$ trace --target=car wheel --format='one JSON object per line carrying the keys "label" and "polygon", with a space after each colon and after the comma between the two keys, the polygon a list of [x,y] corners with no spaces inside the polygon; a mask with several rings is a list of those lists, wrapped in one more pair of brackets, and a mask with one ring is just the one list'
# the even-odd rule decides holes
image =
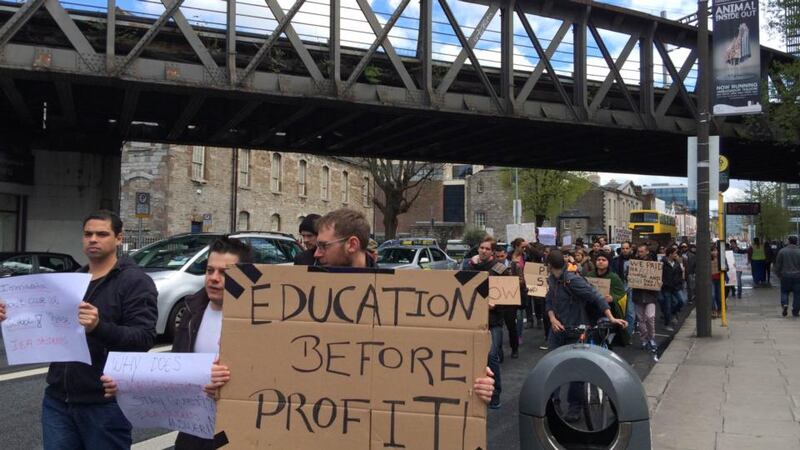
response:
{"label": "car wheel", "polygon": [[174,337],[175,332],[186,311],[186,303],[184,299],[181,299],[174,305],[168,319],[165,329],[165,335],[171,343]]}

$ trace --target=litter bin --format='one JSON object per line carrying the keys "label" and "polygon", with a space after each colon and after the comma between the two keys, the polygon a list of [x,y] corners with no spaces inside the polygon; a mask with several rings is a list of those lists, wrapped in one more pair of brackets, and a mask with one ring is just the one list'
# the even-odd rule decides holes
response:
{"label": "litter bin", "polygon": [[637,375],[629,364],[612,352],[597,346],[582,344],[575,344],[560,347],[543,357],[526,378],[519,397],[520,443],[521,450],[560,449],[577,450],[594,449],[633,449],[638,450],[651,448],[649,415],[645,391]]}

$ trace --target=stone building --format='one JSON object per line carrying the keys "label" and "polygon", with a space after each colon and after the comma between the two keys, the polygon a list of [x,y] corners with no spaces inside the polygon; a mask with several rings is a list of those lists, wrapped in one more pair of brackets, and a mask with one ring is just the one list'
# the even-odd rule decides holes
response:
{"label": "stone building", "polygon": [[501,177],[503,169],[498,167],[487,167],[474,173],[466,178],[466,220],[468,224],[474,227],[485,229],[499,241],[507,241],[506,230],[506,225],[514,223],[512,206],[513,202],[513,194],[503,186]]}
{"label": "stone building", "polygon": [[571,209],[561,214],[558,219],[559,235],[563,236],[565,232],[570,232],[573,239],[582,238],[586,242],[590,242],[594,237],[605,236],[614,242],[631,238],[628,226],[631,210],[642,209],[642,200],[637,188],[631,181],[617,182],[613,180],[603,185],[599,185],[599,177],[592,177],[592,187],[572,205]]}
{"label": "stone building", "polygon": [[131,142],[125,145],[122,152],[120,191],[120,212],[130,241],[138,234],[138,220],[136,216],[136,193],[150,193],[150,217],[142,219],[143,235],[147,241],[183,232],[229,232],[239,230],[279,231],[297,235],[299,222],[309,213],[323,214],[342,207],[349,207],[362,212],[373,222],[373,209],[371,205],[372,183],[368,170],[347,160],[303,154],[241,149],[155,144]]}

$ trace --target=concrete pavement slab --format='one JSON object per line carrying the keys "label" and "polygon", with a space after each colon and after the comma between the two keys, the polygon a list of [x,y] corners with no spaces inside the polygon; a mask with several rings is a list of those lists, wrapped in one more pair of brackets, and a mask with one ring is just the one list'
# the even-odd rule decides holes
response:
{"label": "concrete pavement slab", "polygon": [[717,434],[716,450],[753,450],[758,449],[781,450],[797,450],[800,446],[800,439],[793,437],[782,437],[778,436],[764,437],[756,437],[742,434],[724,433]]}

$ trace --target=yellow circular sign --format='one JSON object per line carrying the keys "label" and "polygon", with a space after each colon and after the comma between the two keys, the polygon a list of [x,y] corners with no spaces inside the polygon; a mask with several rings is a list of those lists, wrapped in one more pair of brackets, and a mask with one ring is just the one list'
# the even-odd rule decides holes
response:
{"label": "yellow circular sign", "polygon": [[723,172],[727,170],[729,165],[729,162],[726,156],[719,155],[719,172]]}

